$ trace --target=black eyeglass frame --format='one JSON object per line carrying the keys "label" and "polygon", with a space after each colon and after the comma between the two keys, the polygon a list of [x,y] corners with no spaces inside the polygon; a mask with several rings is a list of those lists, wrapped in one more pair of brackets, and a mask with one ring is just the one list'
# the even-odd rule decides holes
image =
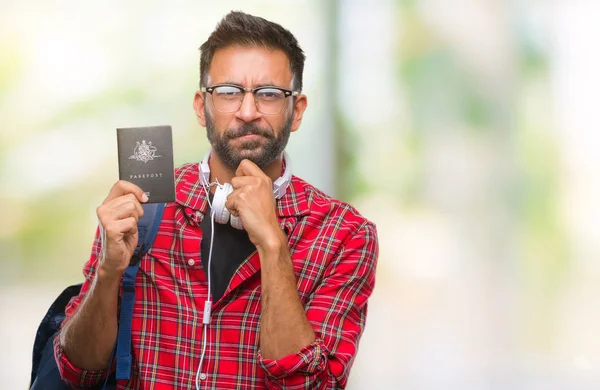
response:
{"label": "black eyeglass frame", "polygon": [[[265,115],[277,115],[281,113],[285,107],[286,104],[284,102],[280,111],[276,113],[264,113],[258,108],[258,104],[256,96],[256,92],[265,89],[273,89],[278,90],[284,93],[284,100],[291,96],[298,96],[301,92],[287,89],[275,86],[262,86],[254,88],[246,88],[239,85],[231,84],[217,84],[212,86],[206,87],[201,87],[199,91],[209,93],[212,95],[215,89],[219,87],[232,87],[244,92],[244,94],[250,92],[253,94],[253,99],[255,103],[256,109],[260,112]],[[213,103],[212,104],[215,109],[216,110],[222,113],[231,113],[236,112],[240,108],[243,101],[245,95],[240,98],[240,106],[236,110],[230,111],[222,111],[216,108],[214,103],[214,99],[212,99]]]}

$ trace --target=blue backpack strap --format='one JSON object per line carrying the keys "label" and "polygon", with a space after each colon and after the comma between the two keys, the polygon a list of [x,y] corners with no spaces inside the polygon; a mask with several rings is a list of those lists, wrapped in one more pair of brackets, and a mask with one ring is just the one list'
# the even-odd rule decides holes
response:
{"label": "blue backpack strap", "polygon": [[122,287],[123,290],[120,310],[116,352],[116,380],[129,380],[131,375],[132,356],[131,355],[131,328],[133,309],[135,298],[135,291],[134,284],[139,268],[141,259],[151,246],[156,236],[159,226],[161,222],[164,209],[164,204],[143,204],[144,214],[138,221],[138,243],[131,260],[130,265],[126,270],[123,276]]}

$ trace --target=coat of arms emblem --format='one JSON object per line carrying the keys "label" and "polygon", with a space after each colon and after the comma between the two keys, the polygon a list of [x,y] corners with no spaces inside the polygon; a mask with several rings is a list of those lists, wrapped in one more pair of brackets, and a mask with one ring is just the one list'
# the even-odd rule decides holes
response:
{"label": "coat of arms emblem", "polygon": [[136,142],[136,145],[134,149],[134,154],[128,158],[130,159],[134,159],[137,161],[141,161],[145,163],[149,161],[153,160],[162,156],[156,154],[158,149],[154,146],[153,146],[151,141],[147,142],[143,139],[142,142]]}

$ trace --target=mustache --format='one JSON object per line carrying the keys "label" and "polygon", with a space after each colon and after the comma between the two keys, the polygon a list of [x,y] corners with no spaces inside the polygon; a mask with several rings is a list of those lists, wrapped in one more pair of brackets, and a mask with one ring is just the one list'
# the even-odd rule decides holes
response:
{"label": "mustache", "polygon": [[235,138],[244,136],[249,135],[258,135],[270,139],[275,137],[272,131],[268,129],[261,128],[254,124],[244,124],[240,128],[236,129],[229,129],[225,132],[223,136],[226,140],[230,140]]}

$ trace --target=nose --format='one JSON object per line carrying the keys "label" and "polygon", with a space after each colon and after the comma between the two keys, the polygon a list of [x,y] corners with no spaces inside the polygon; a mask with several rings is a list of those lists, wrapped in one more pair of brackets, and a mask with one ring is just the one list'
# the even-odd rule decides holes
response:
{"label": "nose", "polygon": [[242,103],[239,109],[236,113],[236,117],[245,122],[250,122],[254,121],[260,117],[261,115],[256,106],[253,93],[249,92],[246,92],[242,100]]}

